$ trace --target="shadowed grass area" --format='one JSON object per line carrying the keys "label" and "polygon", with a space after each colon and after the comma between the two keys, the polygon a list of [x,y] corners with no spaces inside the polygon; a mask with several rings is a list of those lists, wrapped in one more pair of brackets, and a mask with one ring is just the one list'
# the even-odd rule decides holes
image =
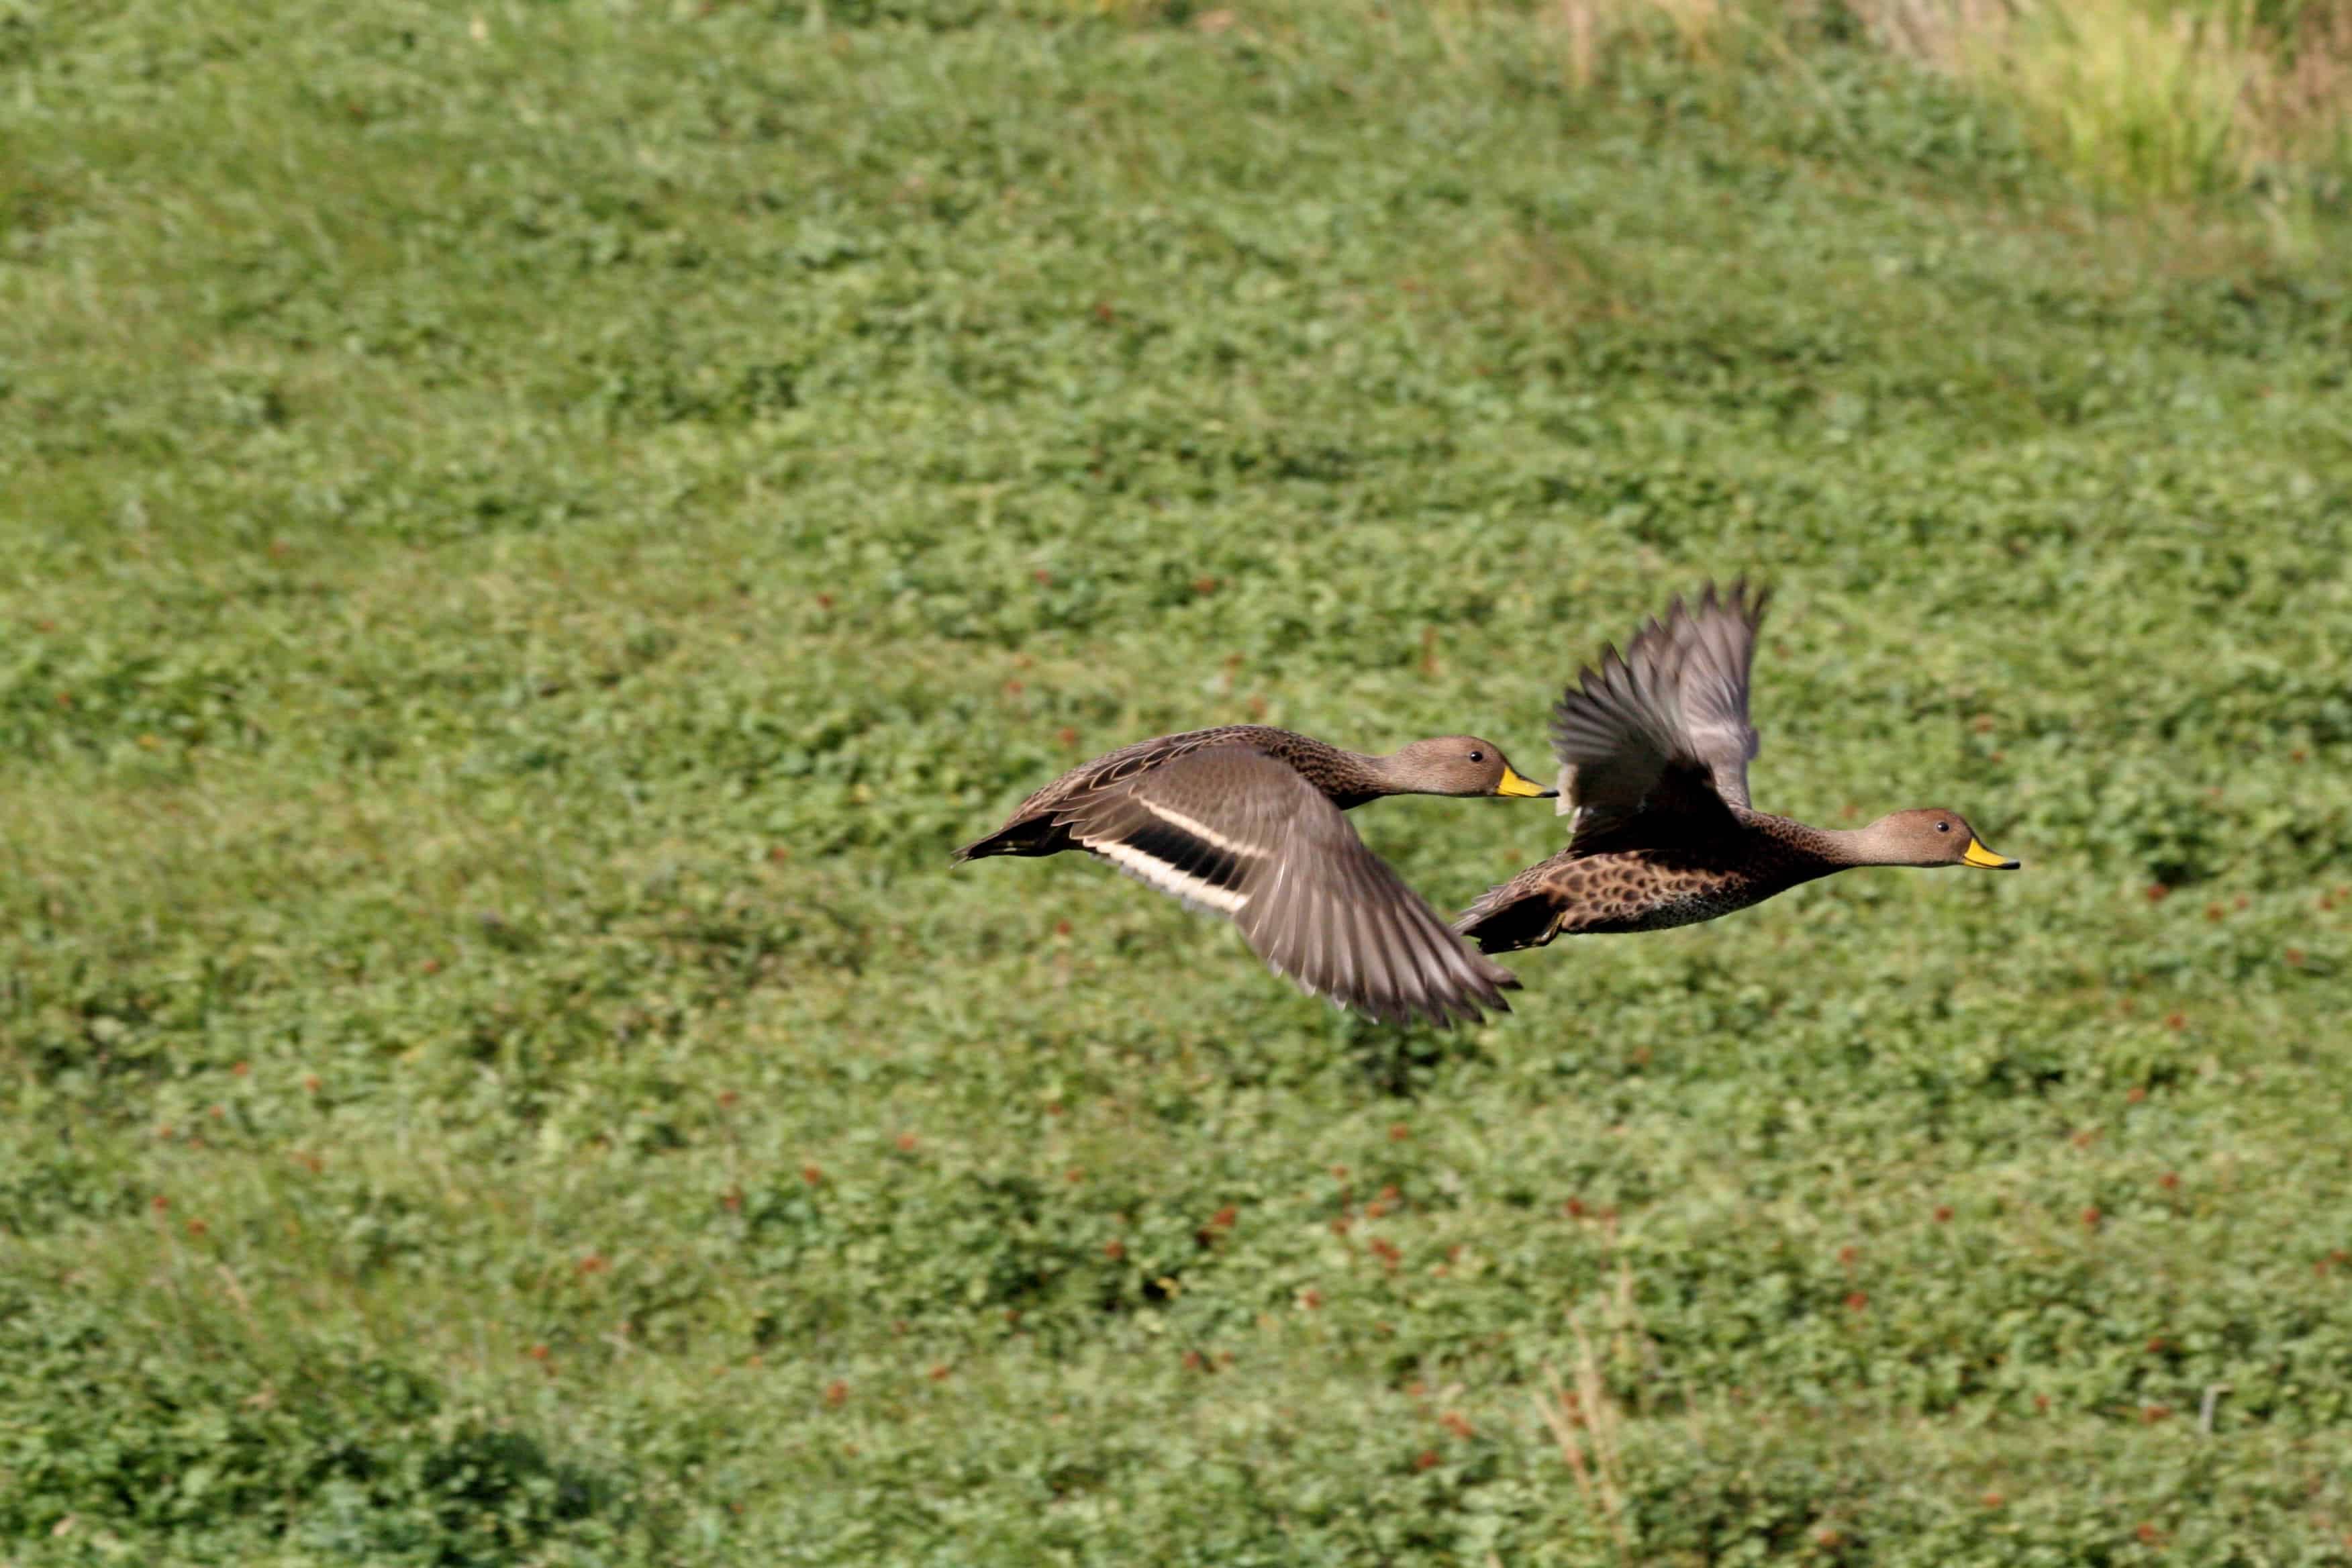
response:
{"label": "shadowed grass area", "polygon": [[[0,17],[0,1553],[14,1562],[1083,1563],[2093,1562],[2340,1563],[2352,1555],[2352,1163],[2345,1125],[2352,830],[2345,237],[2288,258],[2237,208],[2147,215],[2089,205],[2042,165],[2021,122],[1822,23],[1738,47],[1603,51],[1580,89],[1548,18],[1270,7],[1219,19],[967,6],[334,8],[21,7]],[[1258,718],[1368,748],[1465,729],[1535,757],[1557,684],[1673,592],[1746,570],[1780,588],[1757,670],[1759,804],[1835,826],[1927,802],[1964,810],[2023,875],[1853,873],[1710,926],[1518,954],[1518,1012],[1471,1034],[1379,1031],[1292,992],[1223,928],[1074,859],[946,868],[945,855],[1057,767],[1142,734]],[[1543,805],[1404,799],[1356,820],[1415,887],[1450,909],[1558,843]],[[1579,1479],[1535,1399],[1612,1453],[1609,1494]]]}

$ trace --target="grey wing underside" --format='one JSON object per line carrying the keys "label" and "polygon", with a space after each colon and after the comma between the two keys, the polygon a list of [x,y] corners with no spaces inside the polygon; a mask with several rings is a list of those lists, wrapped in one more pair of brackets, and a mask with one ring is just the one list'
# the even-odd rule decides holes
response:
{"label": "grey wing underside", "polygon": [[1759,748],[1748,714],[1754,638],[1769,595],[1741,582],[1722,595],[1709,584],[1693,607],[1677,596],[1663,621],[1654,620],[1638,633],[1622,655],[1608,647],[1598,668],[1584,668],[1554,709],[1553,750],[1561,765],[1559,812],[1574,814],[1578,839],[1622,837],[1646,811],[1707,812],[1750,805],[1746,768]]}
{"label": "grey wing underside", "polygon": [[1338,807],[1287,764],[1244,747],[1210,746],[1180,757],[1128,782],[1073,802],[1055,819],[1080,846],[1156,889],[1230,918],[1267,964],[1312,993],[1387,1021],[1477,1022],[1484,1009],[1508,1011],[1501,991],[1517,984],[1511,973],[1475,953],[1360,840]]}

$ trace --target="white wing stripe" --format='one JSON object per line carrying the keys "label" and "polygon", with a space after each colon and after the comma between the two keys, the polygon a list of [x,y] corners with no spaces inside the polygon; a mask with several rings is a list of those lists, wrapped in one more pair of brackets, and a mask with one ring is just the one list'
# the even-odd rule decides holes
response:
{"label": "white wing stripe", "polygon": [[1233,915],[1239,912],[1249,903],[1250,895],[1221,887],[1182,870],[1148,854],[1131,845],[1113,838],[1083,838],[1079,841],[1091,850],[1159,889]]}
{"label": "white wing stripe", "polygon": [[1139,795],[1134,797],[1135,804],[1195,838],[1225,851],[1261,859],[1265,852],[1262,847],[1243,842],[1218,832],[1198,819],[1175,810],[1163,804]]}

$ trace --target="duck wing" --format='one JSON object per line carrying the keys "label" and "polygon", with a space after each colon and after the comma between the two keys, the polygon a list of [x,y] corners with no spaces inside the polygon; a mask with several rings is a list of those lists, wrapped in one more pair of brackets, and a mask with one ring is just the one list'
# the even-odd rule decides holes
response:
{"label": "duck wing", "polygon": [[1664,619],[1652,619],[1621,653],[1606,646],[1598,668],[1584,667],[1554,708],[1553,749],[1560,766],[1560,811],[1574,813],[1574,847],[1578,854],[1684,839],[1727,826],[1733,810],[1749,807],[1746,766],[1759,748],[1748,711],[1754,639],[1769,595],[1741,582],[1721,595],[1709,583],[1694,605],[1676,596]]}
{"label": "duck wing", "polygon": [[1509,972],[1472,952],[1388,865],[1366,847],[1338,807],[1290,765],[1246,746],[1213,745],[1189,752],[1124,782],[1074,800],[1055,819],[1078,845],[1158,889],[1230,918],[1267,964],[1309,991],[1386,1021],[1476,1022],[1484,1010],[1508,1011],[1501,992],[1518,984]]}

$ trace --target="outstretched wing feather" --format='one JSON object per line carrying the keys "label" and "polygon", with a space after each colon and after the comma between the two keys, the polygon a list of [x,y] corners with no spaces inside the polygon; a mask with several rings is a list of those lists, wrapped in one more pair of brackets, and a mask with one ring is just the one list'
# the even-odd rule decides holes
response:
{"label": "outstretched wing feather", "polygon": [[1574,812],[1576,842],[1622,847],[1681,837],[1727,807],[1748,807],[1747,763],[1759,745],[1748,714],[1754,637],[1769,594],[1749,591],[1744,581],[1724,595],[1708,584],[1693,608],[1677,596],[1664,616],[1643,626],[1622,653],[1607,647],[1598,667],[1582,668],[1555,707],[1551,738],[1561,770],[1561,810]]}

